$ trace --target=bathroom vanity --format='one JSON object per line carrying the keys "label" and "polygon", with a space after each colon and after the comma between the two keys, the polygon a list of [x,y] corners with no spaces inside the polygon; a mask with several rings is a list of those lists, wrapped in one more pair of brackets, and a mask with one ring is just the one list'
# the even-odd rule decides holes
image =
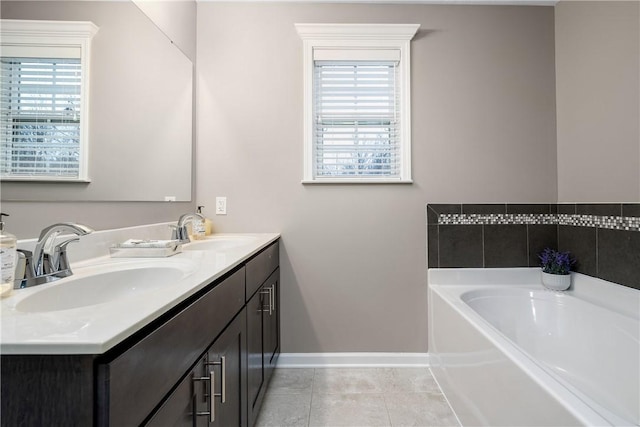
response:
{"label": "bathroom vanity", "polygon": [[[250,426],[254,424],[280,351],[279,306],[279,236],[274,233],[221,250],[205,240],[186,245],[184,253],[167,259],[167,263],[189,261],[196,267],[175,286],[162,288],[121,301],[57,311],[21,312],[30,296],[17,295],[3,301],[2,374],[2,425],[127,426],[139,425],[160,426],[177,425]],[[29,322],[46,322],[48,318],[61,328],[58,334],[45,326],[39,340],[30,335]],[[108,332],[89,334],[84,329],[106,330],[111,319],[113,325]],[[127,328],[127,319],[138,319]],[[23,328],[23,338],[17,336],[19,327]]]}

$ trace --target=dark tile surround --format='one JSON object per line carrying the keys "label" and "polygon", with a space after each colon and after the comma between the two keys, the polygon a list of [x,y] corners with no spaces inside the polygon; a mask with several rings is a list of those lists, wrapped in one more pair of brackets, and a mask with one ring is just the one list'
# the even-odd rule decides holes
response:
{"label": "dark tile surround", "polygon": [[474,267],[479,268],[502,267],[534,267],[539,265],[538,255],[546,246],[571,252],[577,260],[575,271],[640,290],[640,204],[427,204],[428,267],[435,268]]}

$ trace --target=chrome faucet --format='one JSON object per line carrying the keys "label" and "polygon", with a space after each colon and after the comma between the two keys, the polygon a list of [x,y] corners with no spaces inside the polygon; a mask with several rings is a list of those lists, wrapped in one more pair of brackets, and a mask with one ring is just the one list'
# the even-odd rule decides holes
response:
{"label": "chrome faucet", "polygon": [[177,240],[181,243],[185,244],[190,242],[190,240],[186,226],[188,223],[192,223],[196,220],[202,221],[205,219],[204,216],[198,213],[187,213],[180,216],[176,226],[172,226],[173,230],[172,235],[172,239]]}
{"label": "chrome faucet", "polygon": [[56,239],[62,232],[70,232],[78,236],[83,236],[94,231],[90,228],[81,224],[69,223],[57,223],[42,230],[33,253],[24,250],[20,250],[20,258],[24,258],[24,273],[17,276],[14,285],[15,288],[22,288],[49,282],[72,275],[67,255],[67,245],[80,239],[76,236],[56,244]]}

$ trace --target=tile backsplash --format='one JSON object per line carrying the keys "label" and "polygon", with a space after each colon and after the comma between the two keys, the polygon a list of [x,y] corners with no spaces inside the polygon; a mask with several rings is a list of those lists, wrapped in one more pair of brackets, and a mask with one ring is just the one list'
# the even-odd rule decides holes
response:
{"label": "tile backsplash", "polygon": [[427,204],[428,268],[450,268],[471,267],[480,268],[503,267],[532,267],[539,266],[538,254],[546,247],[558,248],[563,251],[570,251],[577,260],[575,271],[640,290],[640,204]]}

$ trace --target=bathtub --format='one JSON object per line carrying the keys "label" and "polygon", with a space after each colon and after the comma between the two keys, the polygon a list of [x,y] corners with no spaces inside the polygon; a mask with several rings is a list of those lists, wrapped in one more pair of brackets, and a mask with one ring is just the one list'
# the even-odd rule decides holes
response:
{"label": "bathtub", "polygon": [[429,351],[432,372],[463,425],[518,426],[635,426],[640,425],[640,291],[572,272],[573,286],[568,292],[555,292],[544,289],[540,283],[540,269],[516,268],[512,269],[429,269]]}

